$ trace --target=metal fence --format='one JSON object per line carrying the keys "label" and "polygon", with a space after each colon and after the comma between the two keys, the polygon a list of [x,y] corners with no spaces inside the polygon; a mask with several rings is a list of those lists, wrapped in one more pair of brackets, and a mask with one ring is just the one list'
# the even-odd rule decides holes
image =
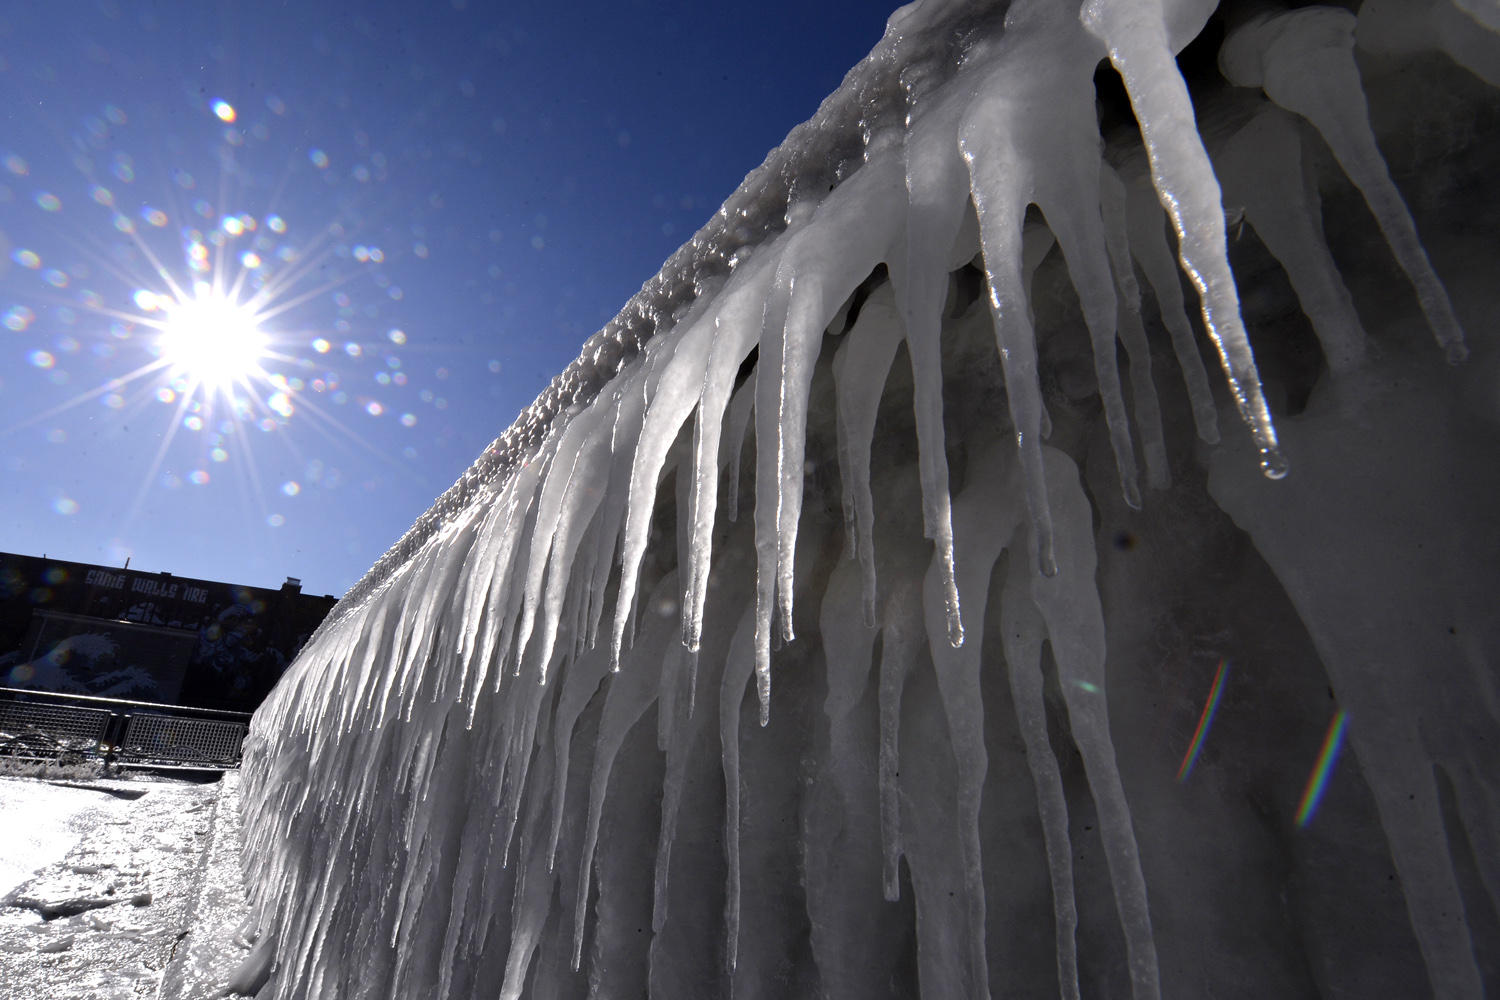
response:
{"label": "metal fence", "polygon": [[238,767],[250,716],[242,713],[0,687],[0,756],[29,760],[96,759],[120,766],[180,768],[232,769]]}

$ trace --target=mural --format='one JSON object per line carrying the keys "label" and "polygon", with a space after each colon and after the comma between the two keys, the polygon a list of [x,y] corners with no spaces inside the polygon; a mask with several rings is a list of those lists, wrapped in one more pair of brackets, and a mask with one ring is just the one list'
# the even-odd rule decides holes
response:
{"label": "mural", "polygon": [[304,595],[295,579],[274,590],[0,553],[0,686],[248,710],[258,705],[337,600],[333,596]]}

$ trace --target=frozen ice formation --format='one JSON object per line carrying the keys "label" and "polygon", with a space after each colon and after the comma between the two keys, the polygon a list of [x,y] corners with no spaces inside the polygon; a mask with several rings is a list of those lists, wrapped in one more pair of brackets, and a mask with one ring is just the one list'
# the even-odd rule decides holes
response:
{"label": "frozen ice formation", "polygon": [[1500,18],[1491,0],[1366,0],[1362,9],[1185,0],[922,1],[896,11],[876,49],[345,598],[255,717],[245,763],[245,855],[263,997],[1098,997],[1422,996],[1475,1000],[1500,988],[1500,801],[1492,750],[1500,743],[1500,527],[1491,499],[1500,488],[1500,361],[1494,344]]}

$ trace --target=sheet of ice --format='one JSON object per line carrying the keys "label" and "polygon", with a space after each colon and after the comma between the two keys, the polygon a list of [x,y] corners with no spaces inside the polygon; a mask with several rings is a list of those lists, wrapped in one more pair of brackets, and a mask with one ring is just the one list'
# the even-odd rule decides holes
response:
{"label": "sheet of ice", "polygon": [[[1233,469],[1233,449],[1215,457],[1208,486],[1217,502],[1248,532],[1287,588],[1323,659],[1339,703],[1348,712],[1348,736],[1369,782],[1436,997],[1473,1000],[1485,995],[1454,870],[1435,771],[1449,775],[1464,830],[1491,900],[1500,899],[1500,870],[1491,767],[1472,756],[1474,745],[1500,739],[1500,713],[1493,697],[1493,667],[1457,637],[1479,635],[1491,613],[1474,602],[1476,582],[1486,591],[1497,570],[1488,562],[1482,513],[1459,500],[1474,483],[1494,481],[1494,465],[1474,449],[1479,442],[1443,432],[1455,418],[1454,402],[1430,373],[1400,393],[1389,392],[1350,415],[1325,402],[1299,422],[1287,448],[1308,472],[1272,494]],[[1446,482],[1453,486],[1434,494],[1424,484]]]}
{"label": "sheet of ice", "polygon": [[63,787],[32,779],[0,777],[0,822],[10,833],[0,844],[0,896],[4,896],[17,886],[29,879],[32,873],[62,859],[90,829],[124,809],[122,801],[89,790]]}

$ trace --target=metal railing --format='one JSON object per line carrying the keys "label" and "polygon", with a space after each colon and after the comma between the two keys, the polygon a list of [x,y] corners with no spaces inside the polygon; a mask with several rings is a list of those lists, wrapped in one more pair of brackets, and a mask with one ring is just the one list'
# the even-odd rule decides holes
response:
{"label": "metal railing", "polygon": [[239,767],[242,743],[248,730],[249,713],[0,687],[0,757],[29,760],[94,759],[122,767],[231,769]]}

